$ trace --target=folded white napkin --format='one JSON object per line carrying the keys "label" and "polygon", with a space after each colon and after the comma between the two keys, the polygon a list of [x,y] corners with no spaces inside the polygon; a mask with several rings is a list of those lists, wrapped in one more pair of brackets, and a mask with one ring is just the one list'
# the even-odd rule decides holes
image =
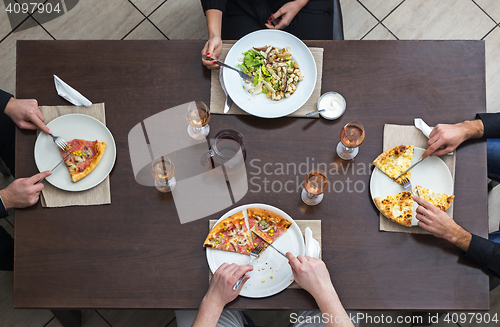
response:
{"label": "folded white napkin", "polygon": [[307,227],[304,232],[305,232],[305,255],[308,256],[315,258],[319,258],[320,250],[320,246],[318,241],[313,238],[311,228]]}
{"label": "folded white napkin", "polygon": [[[420,118],[415,118],[414,120],[414,124],[417,129],[421,130],[424,135],[428,138],[433,129],[428,125]],[[449,153],[447,154],[449,155],[453,155],[453,152]]]}
{"label": "folded white napkin", "polygon": [[93,103],[90,101],[77,91],[71,87],[55,75],[53,75],[56,89],[59,95],[68,101],[77,106],[89,106]]}

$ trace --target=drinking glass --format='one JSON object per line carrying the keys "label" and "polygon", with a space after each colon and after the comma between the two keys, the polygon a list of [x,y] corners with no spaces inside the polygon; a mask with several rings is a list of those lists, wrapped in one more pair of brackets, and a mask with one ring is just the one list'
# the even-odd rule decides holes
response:
{"label": "drinking glass", "polygon": [[359,152],[358,148],[364,140],[365,133],[364,128],[360,123],[356,122],[350,122],[343,127],[340,134],[340,141],[335,149],[337,153],[340,158],[346,160],[350,160],[354,158]]}
{"label": "drinking glass", "polygon": [[200,101],[195,101],[189,105],[187,113],[187,120],[189,125],[187,129],[188,134],[193,138],[199,140],[205,138],[209,134],[210,128],[208,124],[210,116],[210,111],[207,105]]}
{"label": "drinking glass", "polygon": [[323,170],[316,169],[309,172],[304,181],[304,188],[301,194],[301,198],[304,203],[311,206],[319,204],[323,200],[324,194],[323,194],[327,188],[328,184],[328,179],[326,174]]}
{"label": "drinking glass", "polygon": [[176,182],[174,175],[174,166],[170,159],[164,156],[159,157],[154,159],[151,166],[151,173],[154,179],[154,183],[157,190],[163,193],[171,192],[175,188]]}

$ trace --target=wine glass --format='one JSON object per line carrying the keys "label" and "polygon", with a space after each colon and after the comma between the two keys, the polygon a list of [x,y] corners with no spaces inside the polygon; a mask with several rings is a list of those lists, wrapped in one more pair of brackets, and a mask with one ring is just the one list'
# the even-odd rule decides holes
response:
{"label": "wine glass", "polygon": [[324,193],[327,188],[328,184],[328,179],[326,174],[323,170],[316,169],[309,172],[304,181],[304,188],[301,194],[301,198],[304,203],[311,206],[319,204],[322,200],[324,196],[323,192]]}
{"label": "wine glass", "polygon": [[340,141],[336,147],[336,151],[339,157],[345,160],[349,160],[353,159],[357,155],[359,151],[358,147],[360,146],[364,139],[365,134],[364,128],[360,123],[356,122],[350,122],[344,126],[340,134]]}
{"label": "wine glass", "polygon": [[157,190],[163,193],[171,192],[175,188],[176,182],[174,175],[174,166],[170,159],[164,156],[159,157],[154,159],[151,166],[151,173],[154,179],[154,183]]}
{"label": "wine glass", "polygon": [[203,139],[209,134],[210,128],[208,124],[210,116],[210,111],[207,105],[200,101],[195,101],[189,105],[187,113],[187,120],[189,125],[187,129],[188,134],[193,138],[198,140]]}

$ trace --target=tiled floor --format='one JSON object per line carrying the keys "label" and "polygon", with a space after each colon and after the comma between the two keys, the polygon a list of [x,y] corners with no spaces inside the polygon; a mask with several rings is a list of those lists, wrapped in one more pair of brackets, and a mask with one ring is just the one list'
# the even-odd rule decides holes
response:
{"label": "tiled floor", "polygon": [[[50,4],[55,7],[58,3],[65,4],[61,14],[16,14],[11,23],[5,8],[10,5],[34,2],[25,0],[0,0],[0,80],[0,88],[15,94],[16,40],[83,39],[159,39],[207,39],[207,32],[199,0],[64,0],[43,0],[45,5]],[[346,39],[379,40],[426,39],[452,40],[457,39],[484,40],[486,44],[486,67],[487,111],[492,112],[500,111],[500,16],[500,0],[341,0]],[[136,310],[130,311],[108,310],[84,310],[82,326],[176,326],[175,316],[171,310]],[[60,326],[49,310],[13,310],[12,305],[12,273],[0,271],[0,326]],[[251,316],[255,315],[260,325],[277,327],[288,326],[286,311],[277,316],[274,311],[266,314],[251,312]],[[491,293],[491,313],[500,312],[500,287]],[[12,233],[14,226],[13,217],[0,220],[0,224]],[[8,182],[0,178],[0,188]],[[437,326],[453,326],[440,322]],[[408,326],[403,324],[390,326]],[[484,326],[475,324],[466,326]]]}

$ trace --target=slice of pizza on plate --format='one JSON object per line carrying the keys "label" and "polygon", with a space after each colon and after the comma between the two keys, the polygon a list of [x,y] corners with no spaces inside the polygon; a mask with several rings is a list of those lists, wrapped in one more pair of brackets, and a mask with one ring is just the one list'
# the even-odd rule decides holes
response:
{"label": "slice of pizza on plate", "polygon": [[446,211],[451,205],[454,199],[454,195],[449,195],[433,191],[418,185],[417,185],[416,189],[418,193],[418,196],[429,202],[443,211]]}
{"label": "slice of pizza on plate", "polygon": [[[389,149],[385,151],[376,158],[373,162],[375,166],[388,176],[393,179],[397,177],[412,165],[412,162],[414,150],[414,145],[400,145]],[[402,179],[407,178],[410,180],[411,174],[411,170],[410,170],[395,181],[401,185],[403,184]]]}
{"label": "slice of pizza on plate", "polygon": [[231,252],[235,252],[248,255],[250,254],[254,247],[250,233],[245,222],[243,212],[238,212],[220,221],[217,225],[215,225],[209,233],[203,245],[204,247]]}
{"label": "slice of pizza on plate", "polygon": [[[247,210],[248,220],[250,231],[255,232],[259,236],[266,240],[268,243],[272,243],[287,231],[291,227],[292,223],[280,215],[276,213],[269,210],[256,208],[248,208]],[[257,243],[257,238],[254,238],[254,242]]]}
{"label": "slice of pizza on plate", "polygon": [[414,201],[411,192],[407,191],[396,194],[383,197],[377,197],[373,199],[381,213],[391,220],[395,222],[404,226],[411,227],[414,205]]}
{"label": "slice of pizza on plate", "polygon": [[[65,158],[65,162],[73,182],[77,182],[91,173],[99,163],[103,156],[106,146],[106,142],[90,141],[79,139],[75,139],[67,142],[68,145],[65,152],[60,150],[61,155]],[[66,157],[69,152],[70,154],[66,159]]]}

